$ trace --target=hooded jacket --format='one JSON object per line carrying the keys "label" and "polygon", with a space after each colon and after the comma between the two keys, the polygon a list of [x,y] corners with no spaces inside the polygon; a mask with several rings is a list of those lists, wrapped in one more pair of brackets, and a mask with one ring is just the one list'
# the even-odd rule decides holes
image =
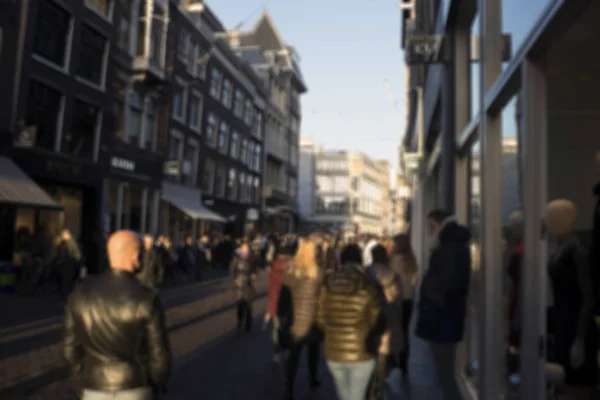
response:
{"label": "hooded jacket", "polygon": [[378,292],[374,283],[366,274],[361,266],[356,264],[346,264],[341,267],[339,271],[329,273],[325,276],[323,289],[321,292],[317,306],[317,324],[325,334],[324,352],[326,360],[344,362],[364,361],[374,358],[377,351],[377,345],[376,336],[381,325],[380,315],[381,305]]}
{"label": "hooded jacket", "polygon": [[432,242],[429,267],[423,277],[420,289],[418,309],[419,313],[416,329],[417,336],[428,341],[442,343],[457,343],[463,339],[471,269],[471,261],[469,245],[470,234],[467,228],[458,225],[454,217],[448,217],[442,224]]}

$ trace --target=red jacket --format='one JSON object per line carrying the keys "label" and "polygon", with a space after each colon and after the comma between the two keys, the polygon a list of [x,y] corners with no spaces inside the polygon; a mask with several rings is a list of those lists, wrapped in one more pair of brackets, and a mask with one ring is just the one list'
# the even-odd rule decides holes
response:
{"label": "red jacket", "polygon": [[268,307],[270,315],[273,317],[277,316],[277,307],[285,269],[289,260],[285,257],[277,256],[271,264],[268,283]]}

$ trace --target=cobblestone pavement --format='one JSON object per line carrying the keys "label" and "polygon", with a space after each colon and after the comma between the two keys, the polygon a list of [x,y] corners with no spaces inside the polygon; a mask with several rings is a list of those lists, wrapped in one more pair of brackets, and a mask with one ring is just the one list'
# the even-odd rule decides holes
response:
{"label": "cobblestone pavement", "polygon": [[[171,341],[175,357],[182,357],[188,352],[192,352],[211,338],[205,339],[212,332],[221,335],[224,331],[218,324],[214,325],[206,323],[214,318],[210,316],[206,319],[202,317],[221,308],[232,304],[233,300],[232,290],[225,290],[230,286],[225,282],[222,289],[215,294],[192,302],[171,308],[167,310],[167,321],[171,334]],[[32,379],[44,375],[51,374],[65,366],[60,343],[52,343],[52,344],[0,359],[0,390],[19,384],[26,383]],[[258,278],[257,287],[259,293],[264,293],[266,289],[266,273]],[[64,392],[59,397],[53,396],[47,397],[44,395],[33,398],[66,399]],[[64,384],[60,381],[57,385],[64,388]],[[6,398],[0,392],[0,399]],[[53,380],[61,380],[60,376]],[[212,328],[207,330],[206,326]]]}

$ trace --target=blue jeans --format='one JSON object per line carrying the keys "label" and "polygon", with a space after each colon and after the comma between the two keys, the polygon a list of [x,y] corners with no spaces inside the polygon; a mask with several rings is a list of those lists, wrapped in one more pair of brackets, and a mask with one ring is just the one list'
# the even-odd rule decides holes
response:
{"label": "blue jeans", "polygon": [[375,367],[375,359],[370,360],[354,362],[343,362],[327,361],[327,365],[333,377],[339,399],[342,400],[364,400],[366,397],[368,385]]}
{"label": "blue jeans", "polygon": [[143,387],[134,389],[117,391],[113,392],[92,390],[88,389],[84,389],[83,394],[81,400],[154,400],[154,397],[152,389]]}

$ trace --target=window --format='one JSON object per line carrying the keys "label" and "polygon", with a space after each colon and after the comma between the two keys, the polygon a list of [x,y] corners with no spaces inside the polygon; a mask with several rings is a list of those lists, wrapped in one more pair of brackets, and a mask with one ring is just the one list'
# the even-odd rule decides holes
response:
{"label": "window", "polygon": [[253,141],[249,140],[248,143],[247,153],[245,165],[249,167],[251,167],[252,166],[254,149],[255,148],[255,144]]}
{"label": "window", "polygon": [[184,150],[184,154],[182,166],[182,179],[184,184],[190,186],[196,186],[197,180],[197,175],[199,156],[199,144],[195,141],[189,140]]}
{"label": "window", "polygon": [[243,94],[240,89],[236,89],[234,94],[233,111],[234,115],[238,118],[242,118],[243,110]]}
{"label": "window", "polygon": [[218,145],[218,151],[223,154],[227,154],[228,146],[228,139],[229,127],[226,122],[222,121],[220,124],[219,128]]}
{"label": "window", "polygon": [[235,169],[231,168],[230,167],[228,174],[227,186],[228,190],[228,199],[233,201],[238,199],[237,198],[238,194],[237,181],[237,174]]}
{"label": "window", "polygon": [[261,172],[261,165],[262,149],[260,144],[256,144],[253,155],[252,169],[257,172]]}
{"label": "window", "polygon": [[230,145],[230,157],[236,160],[239,156],[240,136],[238,132],[234,131],[231,136]]}
{"label": "window", "polygon": [[214,67],[211,69],[210,78],[210,82],[209,93],[213,98],[218,99],[220,98],[221,93],[222,73]]}
{"label": "window", "polygon": [[172,131],[169,140],[168,161],[177,161],[182,159],[183,151],[183,138],[181,134],[175,131]]}
{"label": "window", "polygon": [[130,36],[131,22],[127,16],[122,16],[120,21],[119,28],[119,37],[118,46],[122,49],[128,53],[130,52]]}
{"label": "window", "polygon": [[110,11],[111,5],[109,0],[85,0],[85,4],[88,8],[92,9],[99,14],[107,18],[107,19],[110,18]]}
{"label": "window", "polygon": [[77,75],[82,78],[97,85],[103,85],[104,78],[103,75],[106,44],[107,39],[91,28],[85,25],[83,25],[81,32],[81,39],[80,50],[77,68]]}
{"label": "window", "polygon": [[186,69],[188,73],[188,74],[193,75],[195,71],[195,68],[197,56],[196,51],[198,50],[196,45],[190,37],[188,47],[189,47],[187,57],[187,61],[183,63],[186,64]]}
{"label": "window", "polygon": [[245,138],[244,137],[241,143],[240,156],[240,162],[244,163],[245,165],[248,156],[247,151],[248,153],[248,140]]}
{"label": "window", "polygon": [[253,188],[254,199],[253,199],[255,204],[256,204],[260,203],[261,196],[262,194],[260,188],[260,182],[259,177],[254,177]]}
{"label": "window", "polygon": [[59,122],[61,115],[63,95],[55,89],[35,81],[31,81],[29,85],[27,102],[26,103],[25,126],[35,128],[34,141],[35,139],[35,146],[49,150],[54,150],[56,137],[58,132]]}
{"label": "window", "polygon": [[214,113],[210,113],[207,118],[207,122],[204,136],[205,144],[213,148],[217,147],[216,146],[217,140],[216,141],[217,135],[217,129],[218,119]]}
{"label": "window", "polygon": [[70,131],[64,135],[62,151],[69,154],[90,159],[94,156],[95,139],[100,112],[98,108],[80,100],[76,100],[74,105],[72,121]]}
{"label": "window", "polygon": [[244,113],[244,121],[249,127],[252,123],[253,111],[253,105],[251,101],[247,99],[245,102]]}
{"label": "window", "polygon": [[208,194],[212,194],[214,190],[215,172],[215,163],[213,159],[208,158],[205,159],[203,172],[202,179],[202,188],[204,192]]}
{"label": "window", "polygon": [[254,123],[253,128],[252,130],[253,134],[257,139],[262,140],[263,136],[263,116],[260,112],[256,112],[254,118]]}
{"label": "window", "polygon": [[239,190],[239,199],[241,203],[247,202],[246,201],[246,189],[245,185],[246,181],[246,177],[245,173],[241,172],[239,174],[239,184],[238,182]]}
{"label": "window", "polygon": [[155,142],[156,122],[156,118],[157,108],[156,101],[152,98],[148,98],[145,104],[144,136],[142,140],[141,147],[146,149],[155,150]]}
{"label": "window", "polygon": [[201,115],[202,111],[203,99],[201,94],[194,91],[191,95],[190,98],[188,121],[188,125],[194,130],[198,132],[200,131],[201,123]]}
{"label": "window", "polygon": [[251,203],[254,201],[253,196],[253,179],[252,175],[248,174],[246,178],[245,189],[245,198],[246,202]]}
{"label": "window", "polygon": [[178,42],[177,55],[179,60],[184,63],[184,64],[188,62],[189,54],[191,51],[190,41],[190,37],[189,33],[182,29],[179,32]]}
{"label": "window", "polygon": [[209,56],[205,50],[204,52],[200,45],[196,45],[195,54],[196,55],[194,67],[194,75],[199,78],[205,79],[206,71],[206,65],[208,61]]}
{"label": "window", "polygon": [[185,120],[185,106],[187,94],[185,85],[177,78],[175,78],[175,82],[173,83],[173,87],[172,110],[173,118],[178,121],[183,123]]}
{"label": "window", "polygon": [[225,107],[230,108],[231,108],[232,97],[232,86],[231,82],[227,79],[225,79],[223,83],[223,89],[221,95],[221,102]]}
{"label": "window", "polygon": [[215,196],[223,198],[225,197],[226,181],[227,178],[226,173],[226,167],[222,164],[220,164],[217,169],[215,175]]}
{"label": "window", "polygon": [[41,56],[51,62],[62,67],[67,64],[67,50],[70,46],[71,15],[66,11],[58,6],[54,1],[38,2],[38,11],[34,41],[34,53]]}
{"label": "window", "polygon": [[139,139],[141,132],[142,128],[143,104],[143,99],[137,91],[130,91],[128,100],[129,114],[126,123],[127,124],[125,137],[125,141],[129,143],[137,143]]}

